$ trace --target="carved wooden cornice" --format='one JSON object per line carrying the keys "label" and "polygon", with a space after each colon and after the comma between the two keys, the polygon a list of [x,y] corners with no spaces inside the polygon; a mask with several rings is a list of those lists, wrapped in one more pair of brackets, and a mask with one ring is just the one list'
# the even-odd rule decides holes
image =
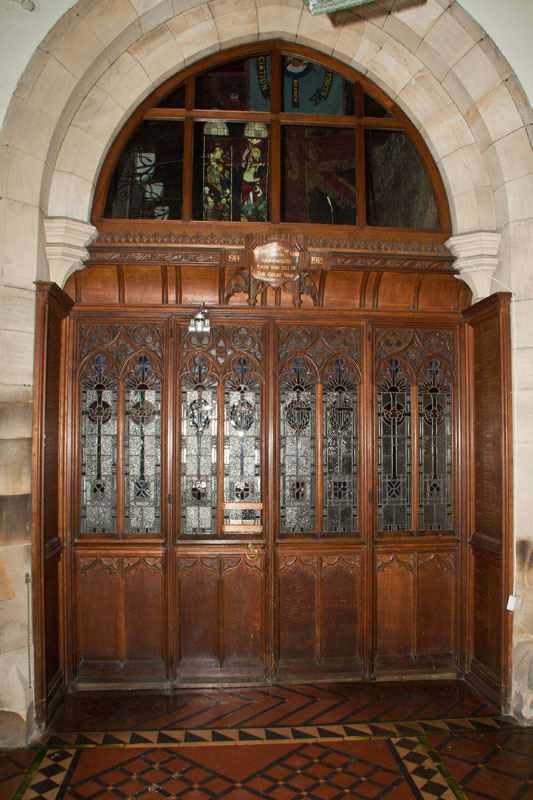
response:
{"label": "carved wooden cornice", "polygon": [[396,241],[392,239],[371,238],[347,239],[284,234],[244,234],[159,231],[127,231],[103,231],[89,248],[90,263],[203,265],[246,268],[252,264],[254,248],[261,243],[274,241],[290,243],[296,243],[302,252],[301,266],[305,271],[314,270],[356,269],[371,270],[409,270],[419,272],[443,272],[454,273],[452,256],[444,244],[421,239]]}

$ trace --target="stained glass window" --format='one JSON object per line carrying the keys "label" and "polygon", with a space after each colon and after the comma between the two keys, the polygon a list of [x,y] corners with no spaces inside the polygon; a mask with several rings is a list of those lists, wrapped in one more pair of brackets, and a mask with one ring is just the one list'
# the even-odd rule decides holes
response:
{"label": "stained glass window", "polygon": [[137,356],[125,383],[124,471],[125,491],[124,528],[127,533],[160,532],[161,482],[161,422],[160,418],[161,398],[161,379],[155,370],[149,355],[143,353]]}
{"label": "stained glass window", "polygon": [[166,95],[161,98],[161,88],[136,111],[136,128],[127,141],[125,132],[120,156],[114,147],[109,156],[110,164],[102,174],[103,185],[96,192],[95,215],[111,218],[246,223],[290,223],[355,226],[359,225],[431,230],[449,230],[449,213],[444,201],[445,193],[436,171],[428,172],[429,156],[416,132],[393,102],[366,78],[343,66],[322,63],[320,55],[300,47],[293,53],[280,43],[273,43],[263,51],[244,56],[241,49],[232,58],[182,73],[165,85]]}
{"label": "stained glass window", "polygon": [[287,112],[307,114],[350,115],[354,113],[354,84],[332,70],[314,62],[288,53],[282,56],[283,86],[283,109]]}
{"label": "stained glass window", "polygon": [[409,530],[412,524],[411,500],[411,385],[406,370],[398,358],[391,358],[385,365],[378,383],[378,529],[382,531]]}
{"label": "stained glass window", "polygon": [[94,356],[82,375],[81,392],[81,531],[96,533],[112,533],[116,531],[116,478],[117,456],[117,377],[105,355],[99,353]]}
{"label": "stained glass window", "polygon": [[452,403],[451,386],[441,362],[435,358],[429,362],[425,375],[419,384],[418,406],[419,422],[419,525],[422,530],[434,530],[451,529],[452,525]]}
{"label": "stained glass window", "polygon": [[181,399],[182,433],[181,446],[181,481],[182,533],[186,534],[215,535],[217,531],[216,527],[217,487],[216,477],[217,455],[217,381],[211,372],[205,355],[199,354],[194,357],[190,371],[182,380]]}
{"label": "stained glass window", "polygon": [[249,356],[238,356],[233,372],[226,378],[224,404],[225,412],[224,447],[224,531],[234,533],[254,532],[254,528],[261,525],[261,387],[258,377],[253,374]]}
{"label": "stained glass window", "polygon": [[281,533],[287,533],[316,531],[316,384],[303,357],[297,356],[292,360],[281,381],[281,425],[280,448],[281,482]]}
{"label": "stained glass window", "polygon": [[[145,324],[125,325],[111,324],[80,325],[81,353],[80,381],[81,385],[81,421],[80,425],[81,463],[81,532],[89,534],[159,534],[161,529],[161,390],[163,371],[163,332],[161,326]],[[117,462],[122,466],[121,474],[117,477]]]}
{"label": "stained glass window", "polygon": [[269,131],[265,122],[231,123],[218,120],[196,124],[196,152],[203,169],[195,175],[194,216],[198,219],[218,221],[267,222],[268,215]]}
{"label": "stained glass window", "polygon": [[268,111],[270,107],[270,55],[265,55],[229,62],[199,75],[195,81],[195,107],[204,109]]}
{"label": "stained glass window", "polygon": [[357,509],[358,459],[358,387],[354,369],[347,358],[338,356],[332,363],[323,387],[323,481],[324,487],[323,526],[324,532],[352,532],[358,530]]}

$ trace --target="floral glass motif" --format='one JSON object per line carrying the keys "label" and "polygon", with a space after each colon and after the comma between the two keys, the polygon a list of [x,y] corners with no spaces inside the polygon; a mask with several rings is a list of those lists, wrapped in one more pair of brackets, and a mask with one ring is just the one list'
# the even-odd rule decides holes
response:
{"label": "floral glass motif", "polygon": [[112,533],[116,531],[116,474],[117,452],[117,379],[104,354],[95,354],[82,379],[81,394],[81,530],[85,532]]}
{"label": "floral glass motif", "polygon": [[191,369],[182,381],[181,400],[181,423],[182,427],[181,454],[182,534],[214,535],[216,531],[216,516],[217,494],[216,488],[217,444],[217,383],[210,371],[206,357],[200,354],[193,357]]}
{"label": "floral glass motif", "polygon": [[323,386],[323,483],[324,487],[323,516],[323,532],[352,532],[357,530],[358,422],[358,388],[354,372],[345,357],[336,357]]}
{"label": "floral glass motif", "polygon": [[253,525],[261,525],[261,512],[259,508],[244,507],[261,501],[260,469],[261,423],[261,383],[252,373],[250,359],[246,356],[239,356],[234,369],[225,381],[224,405],[225,411],[224,446],[224,503],[243,503],[243,508],[225,508],[224,525],[242,526],[242,532],[250,531]]}
{"label": "floral glass motif", "polygon": [[396,530],[410,530],[412,523],[411,502],[411,385],[398,358],[391,358],[387,363],[378,384],[378,529],[383,531]]}
{"label": "floral glass motif", "polygon": [[429,363],[425,374],[418,387],[419,440],[419,525],[422,530],[434,530],[451,529],[452,525],[452,391],[441,362],[433,358]]}
{"label": "floral glass motif", "polygon": [[198,208],[199,187],[196,183],[195,217],[206,220],[227,221],[248,221],[263,222],[268,220],[268,180],[269,158],[268,126],[265,122],[229,123],[219,120],[203,123],[202,143],[197,140],[197,148],[201,147],[202,155],[201,214]]}
{"label": "floral glass motif", "polygon": [[136,359],[134,366],[125,383],[124,471],[125,481],[125,497],[124,530],[131,533],[160,532],[161,444],[161,423],[160,419],[161,397],[161,380],[154,370],[149,356],[141,353]]}
{"label": "floral glass motif", "polygon": [[281,484],[281,533],[316,531],[316,526],[316,395],[316,382],[309,374],[304,358],[297,356],[291,360],[287,369],[282,377],[280,389],[281,423],[280,450]]}

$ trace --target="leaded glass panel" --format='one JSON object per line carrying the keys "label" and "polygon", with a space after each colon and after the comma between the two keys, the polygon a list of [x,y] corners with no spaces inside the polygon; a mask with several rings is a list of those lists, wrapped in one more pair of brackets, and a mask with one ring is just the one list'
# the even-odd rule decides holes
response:
{"label": "leaded glass panel", "polygon": [[81,384],[81,532],[102,533],[114,533],[116,529],[116,474],[117,452],[117,378],[104,354],[96,354],[84,371]]}
{"label": "leaded glass panel", "polygon": [[125,383],[124,469],[125,490],[124,529],[128,533],[160,532],[161,455],[161,381],[148,355],[140,353]]}
{"label": "leaded glass panel", "polygon": [[304,358],[299,356],[292,359],[281,379],[280,392],[281,418],[280,422],[281,512],[281,533],[304,532],[313,532],[316,528],[316,380],[311,376]]}
{"label": "leaded glass panel", "polygon": [[193,210],[195,219],[218,221],[264,222],[268,220],[269,128],[266,122],[231,123],[220,120],[213,120],[195,124],[195,151],[197,162],[203,166],[194,175]]}
{"label": "leaded glass panel", "polygon": [[358,527],[357,510],[358,444],[358,387],[354,371],[347,358],[338,356],[334,361],[324,382],[323,393],[323,532],[356,532]]}
{"label": "leaded glass panel", "polygon": [[383,531],[408,530],[412,527],[411,497],[411,386],[400,360],[392,357],[386,363],[378,384],[378,529]]}
{"label": "leaded glass panel", "polygon": [[183,378],[181,392],[181,424],[182,428],[181,449],[181,525],[183,534],[216,535],[217,482],[216,478],[217,456],[217,381],[211,373],[205,356],[200,354],[194,357],[189,373]]}
{"label": "leaded glass panel", "polygon": [[425,375],[419,384],[418,406],[419,410],[419,525],[422,530],[434,530],[451,529],[452,525],[452,395],[451,386],[442,363],[434,358],[429,364]]}
{"label": "leaded glass panel", "polygon": [[226,379],[224,398],[225,418],[224,441],[224,522],[225,530],[235,533],[253,531],[253,526],[261,526],[261,464],[260,460],[261,434],[261,384],[253,374],[250,359],[246,356],[239,356],[234,369]]}
{"label": "leaded glass panel", "polygon": [[121,155],[112,177],[107,194],[104,216],[113,218],[148,219],[162,220],[167,219],[180,219],[182,211],[183,136],[183,125],[182,121],[144,121],[138,126]]}

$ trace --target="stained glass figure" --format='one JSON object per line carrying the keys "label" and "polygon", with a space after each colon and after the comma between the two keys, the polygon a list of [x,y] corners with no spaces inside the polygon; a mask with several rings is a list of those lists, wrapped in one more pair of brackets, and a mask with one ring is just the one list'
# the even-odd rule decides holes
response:
{"label": "stained glass figure", "polygon": [[311,376],[304,358],[298,355],[291,360],[281,379],[280,391],[281,425],[280,449],[281,487],[281,533],[316,531],[316,382]]}
{"label": "stained glass figure", "polygon": [[227,123],[220,120],[197,124],[195,148],[202,152],[202,184],[198,182],[199,176],[195,174],[194,207],[195,218],[222,221],[249,221],[262,222],[268,220],[269,129],[265,122]]}
{"label": "stained glass figure", "polygon": [[[253,372],[250,359],[243,355],[237,358],[234,368],[225,381],[224,403],[225,413],[224,442],[224,500],[225,504],[224,523],[225,527],[230,526],[233,533],[253,532],[253,526],[261,525],[261,510],[259,506],[261,499],[260,468],[261,428],[261,383]],[[236,504],[243,504],[240,508]]]}
{"label": "stained glass figure", "polygon": [[125,382],[124,472],[125,486],[124,529],[128,533],[160,532],[161,439],[161,380],[148,355],[140,354],[136,358],[133,368]]}
{"label": "stained glass figure", "polygon": [[451,529],[452,525],[452,394],[450,382],[440,361],[434,358],[429,362],[426,374],[419,384],[418,406],[419,420],[419,525],[422,530],[434,530]]}
{"label": "stained glass figure", "polygon": [[210,369],[205,355],[200,354],[193,357],[190,369],[182,381],[181,396],[181,422],[182,428],[181,451],[181,500],[182,504],[181,525],[183,534],[216,535],[216,516],[217,494],[216,474],[217,456],[217,382]]}
{"label": "stained glass figure", "polygon": [[84,372],[81,385],[81,532],[102,533],[112,533],[116,531],[116,474],[117,452],[117,377],[103,354],[96,354]]}
{"label": "stained glass figure", "polygon": [[392,357],[386,363],[378,384],[378,529],[383,531],[402,530],[409,530],[412,524],[411,499],[411,386],[400,360]]}
{"label": "stained glass figure", "polygon": [[327,533],[357,531],[358,426],[358,388],[355,372],[345,357],[336,357],[324,382],[323,403],[323,495],[324,499],[323,512],[323,531]]}

